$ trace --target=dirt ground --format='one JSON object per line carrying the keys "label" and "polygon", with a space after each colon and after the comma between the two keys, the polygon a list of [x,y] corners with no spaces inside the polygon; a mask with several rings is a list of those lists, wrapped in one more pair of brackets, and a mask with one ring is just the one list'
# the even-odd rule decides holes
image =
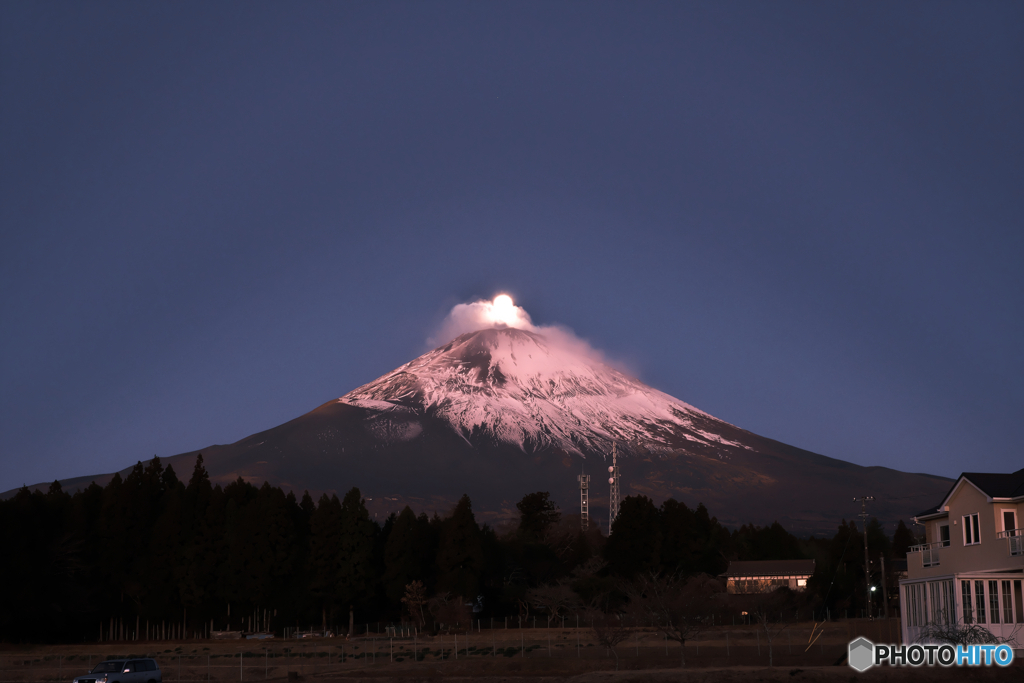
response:
{"label": "dirt ground", "polygon": [[1024,654],[1009,668],[958,667],[874,668],[861,675],[842,662],[849,641],[862,634],[877,642],[888,642],[889,624],[851,621],[818,625],[807,623],[793,624],[772,637],[770,666],[769,647],[764,634],[749,626],[722,626],[686,644],[684,650],[652,629],[634,631],[612,651],[599,646],[590,628],[495,629],[469,633],[394,638],[371,634],[348,639],[139,641],[50,646],[0,644],[0,683],[70,681],[104,659],[133,656],[152,656],[159,662],[164,683],[288,681],[333,681],[374,679],[374,683],[407,683],[436,680],[493,683],[635,683],[766,681],[1024,681]]}

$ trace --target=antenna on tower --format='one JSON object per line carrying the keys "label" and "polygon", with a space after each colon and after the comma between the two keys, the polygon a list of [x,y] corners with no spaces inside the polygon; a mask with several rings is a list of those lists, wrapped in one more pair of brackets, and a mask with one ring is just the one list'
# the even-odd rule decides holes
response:
{"label": "antenna on tower", "polygon": [[617,447],[613,441],[612,464],[608,469],[611,476],[609,478],[610,492],[609,536],[611,533],[611,527],[618,513],[620,504],[620,474],[617,462]]}
{"label": "antenna on tower", "polygon": [[589,489],[591,476],[584,473],[581,466],[581,474],[577,476],[580,487],[581,523],[581,527],[584,532],[588,529],[589,519]]}

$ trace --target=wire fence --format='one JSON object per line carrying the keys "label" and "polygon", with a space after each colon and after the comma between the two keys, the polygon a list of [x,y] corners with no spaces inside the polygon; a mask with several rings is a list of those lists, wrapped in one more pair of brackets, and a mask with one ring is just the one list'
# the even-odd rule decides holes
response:
{"label": "wire fence", "polygon": [[[849,624],[822,624],[798,623],[770,633],[751,625],[713,627],[681,646],[654,628],[633,628],[612,650],[601,646],[589,628],[483,629],[472,632],[426,635],[408,629],[409,635],[383,635],[371,633],[350,639],[340,638],[212,641],[198,640],[175,643],[113,643],[103,648],[64,646],[45,654],[37,651],[0,655],[0,683],[66,681],[84,675],[102,660],[150,657],[158,661],[163,683],[250,681],[352,673],[356,670],[440,666],[472,669],[476,663],[488,662],[494,668],[578,671],[601,669],[648,669],[680,667],[684,658],[686,667],[769,665],[769,657],[775,666],[816,666],[832,664],[844,654],[851,635],[861,635],[867,627],[851,628]],[[899,642],[899,620],[872,624],[868,632],[879,642]],[[110,678],[111,683],[147,683],[152,674],[142,673],[131,679]],[[404,634],[404,629],[394,628],[391,633]]]}

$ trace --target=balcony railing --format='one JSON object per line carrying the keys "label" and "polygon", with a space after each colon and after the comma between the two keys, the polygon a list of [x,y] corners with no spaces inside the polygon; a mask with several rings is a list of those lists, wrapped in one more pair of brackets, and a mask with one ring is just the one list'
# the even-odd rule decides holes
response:
{"label": "balcony railing", "polygon": [[998,533],[998,537],[1007,539],[1009,552],[1010,556],[1024,555],[1024,529],[1013,529],[1004,531]]}
{"label": "balcony railing", "polygon": [[908,551],[909,553],[922,552],[922,563],[923,567],[939,566],[940,562],[940,548],[944,547],[944,542],[939,542],[929,543],[911,546]]}

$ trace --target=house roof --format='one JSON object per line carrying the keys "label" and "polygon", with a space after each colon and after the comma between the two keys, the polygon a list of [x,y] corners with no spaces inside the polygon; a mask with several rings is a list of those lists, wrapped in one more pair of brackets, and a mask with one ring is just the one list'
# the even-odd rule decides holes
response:
{"label": "house roof", "polygon": [[939,505],[918,513],[914,517],[915,519],[937,515],[946,514],[944,508],[954,491],[966,480],[990,499],[1011,499],[1024,497],[1024,468],[1008,474],[996,473],[963,472],[957,479],[942,500]]}
{"label": "house roof", "polygon": [[960,476],[967,479],[988,496],[992,498],[1014,498],[1024,496],[1024,468],[1010,474],[974,473],[965,472]]}
{"label": "house roof", "polygon": [[[941,505],[939,506],[931,507],[914,515],[913,518],[916,519],[927,517],[933,515],[948,514],[943,510]],[[942,500],[944,501],[948,498],[949,494]]]}
{"label": "house roof", "polygon": [[750,577],[785,576],[804,575],[811,576],[814,572],[816,562],[812,559],[803,559],[799,560],[776,560],[754,561],[730,561],[727,571],[720,576],[727,577]]}

